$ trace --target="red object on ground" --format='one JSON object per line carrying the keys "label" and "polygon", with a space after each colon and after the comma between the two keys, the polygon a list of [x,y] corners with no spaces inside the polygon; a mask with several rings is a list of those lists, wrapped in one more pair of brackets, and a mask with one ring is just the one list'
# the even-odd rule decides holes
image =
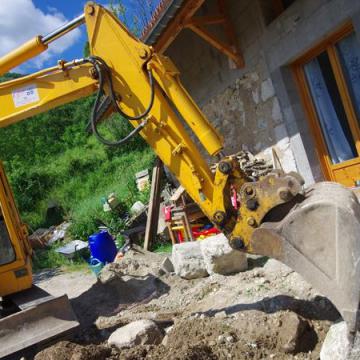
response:
{"label": "red object on ground", "polygon": [[165,219],[165,221],[171,221],[171,206],[166,206],[163,208]]}
{"label": "red object on ground", "polygon": [[220,231],[216,228],[215,227],[201,231],[199,231],[193,230],[192,232],[194,237],[197,238],[201,236],[206,236],[214,234],[215,235],[220,233]]}

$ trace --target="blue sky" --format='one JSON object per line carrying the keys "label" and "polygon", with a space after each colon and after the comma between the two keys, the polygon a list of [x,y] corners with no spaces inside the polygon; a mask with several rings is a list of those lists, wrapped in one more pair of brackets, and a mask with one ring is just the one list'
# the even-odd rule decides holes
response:
{"label": "blue sky", "polygon": [[[87,1],[83,0],[0,0],[0,57],[9,51],[36,35],[45,35],[58,27],[64,23],[74,18],[82,13],[84,6]],[[28,62],[15,69],[17,72],[28,73],[36,71],[42,68],[54,65],[58,59],[70,60],[76,58],[82,57],[83,53],[83,47],[86,40],[85,25],[72,32],[54,43],[47,52]],[[136,0],[123,0],[123,4],[128,8],[129,18],[136,12]],[[110,0],[97,0],[96,2],[103,5],[107,5]],[[156,4],[160,0],[152,0]]]}

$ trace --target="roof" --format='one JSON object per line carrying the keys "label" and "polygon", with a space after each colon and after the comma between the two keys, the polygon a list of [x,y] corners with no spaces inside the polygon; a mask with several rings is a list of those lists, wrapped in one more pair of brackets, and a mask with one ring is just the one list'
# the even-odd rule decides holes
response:
{"label": "roof", "polygon": [[142,30],[141,38],[146,44],[150,45],[154,45],[162,33],[169,23],[174,17],[185,1],[186,0],[161,0],[154,12],[149,22],[146,27]]}

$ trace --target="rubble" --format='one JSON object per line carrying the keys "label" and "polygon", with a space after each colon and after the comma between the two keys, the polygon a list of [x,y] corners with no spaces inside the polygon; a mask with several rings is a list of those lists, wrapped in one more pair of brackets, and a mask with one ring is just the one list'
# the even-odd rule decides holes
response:
{"label": "rubble", "polygon": [[163,335],[156,323],[150,320],[138,320],[140,321],[135,321],[120,328],[111,334],[108,340],[109,345],[115,346],[119,349],[130,348],[137,345],[160,344],[163,339]]}
{"label": "rubble", "polygon": [[215,273],[224,275],[231,274],[247,270],[248,266],[246,254],[236,250],[232,249],[229,244],[227,239],[224,234],[217,234],[219,235],[212,236],[205,239],[200,242],[201,251],[202,253],[205,265],[207,271],[210,275]]}
{"label": "rubble", "polygon": [[174,268],[176,274],[181,277],[187,279],[194,279],[208,276],[200,245],[200,242],[196,241],[194,242],[188,242],[174,245],[172,251],[172,261]]}
{"label": "rubble", "polygon": [[67,230],[71,224],[66,222],[65,222],[57,226],[52,226],[48,229],[40,228],[38,229],[29,236],[29,240],[31,245],[33,249],[37,249],[44,248],[58,241],[64,240]]}
{"label": "rubble", "polygon": [[[113,359],[149,359],[153,360],[172,359],[239,359],[318,360],[323,341],[330,326],[339,316],[334,307],[306,283],[299,275],[277,261],[259,257],[249,257],[250,270],[228,275],[214,274],[208,277],[185,279],[171,272],[159,271],[165,265],[171,265],[165,254],[151,253],[135,245],[120,261],[105,266],[96,283],[91,275],[92,284],[84,291],[75,291],[71,300],[82,327],[74,341],[90,351],[94,347],[104,347],[111,350],[111,356],[98,357]],[[197,264],[197,268],[184,266],[188,276],[200,268],[204,277],[207,273],[201,250],[202,241],[177,244],[172,259],[181,253],[181,264],[187,261]],[[54,289],[67,291],[64,275],[52,279]],[[83,273],[73,274],[79,280],[70,282],[82,287],[85,278]],[[42,359],[55,357],[59,350],[55,345]],[[63,353],[72,353],[70,347],[63,345]],[[84,350],[77,346],[76,354],[82,354]],[[152,330],[151,335],[147,334],[147,323]],[[134,326],[140,322],[145,328]],[[81,360],[93,359],[89,356]],[[150,339],[153,333],[158,335]]]}

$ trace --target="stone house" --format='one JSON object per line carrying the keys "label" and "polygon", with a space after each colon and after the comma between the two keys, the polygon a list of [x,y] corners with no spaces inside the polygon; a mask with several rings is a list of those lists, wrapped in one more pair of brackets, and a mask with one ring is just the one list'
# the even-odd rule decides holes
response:
{"label": "stone house", "polygon": [[162,0],[150,23],[141,37],[158,51],[170,56],[181,72],[181,78],[184,85],[208,117],[224,136],[226,154],[234,153],[242,149],[249,149],[252,153],[268,156],[275,150],[285,171],[295,170],[302,174],[307,184],[326,179],[340,182],[347,186],[354,186],[360,179],[360,1],[348,0]]}

